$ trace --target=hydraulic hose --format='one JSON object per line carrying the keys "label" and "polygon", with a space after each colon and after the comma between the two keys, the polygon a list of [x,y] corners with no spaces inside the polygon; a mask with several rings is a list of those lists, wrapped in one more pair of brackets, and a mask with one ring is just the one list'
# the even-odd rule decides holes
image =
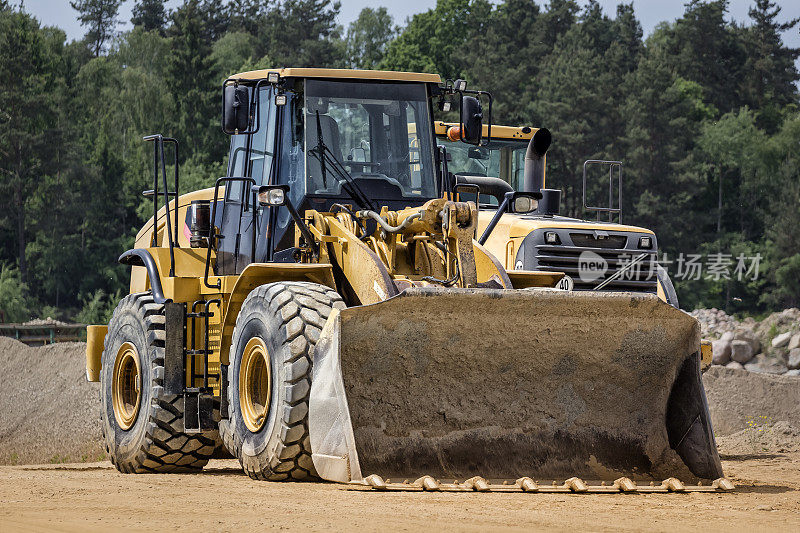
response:
{"label": "hydraulic hose", "polygon": [[364,218],[370,218],[376,221],[385,232],[392,233],[396,233],[405,229],[411,225],[411,223],[421,217],[421,213],[417,213],[408,217],[398,226],[390,226],[377,212],[369,210],[362,210],[357,213],[358,216]]}

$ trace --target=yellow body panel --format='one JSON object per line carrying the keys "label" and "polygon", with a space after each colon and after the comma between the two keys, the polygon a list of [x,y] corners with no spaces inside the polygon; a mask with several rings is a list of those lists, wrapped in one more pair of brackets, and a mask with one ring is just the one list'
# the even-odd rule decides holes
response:
{"label": "yellow body panel", "polygon": [[277,72],[283,77],[318,78],[351,79],[398,81],[420,82],[441,84],[441,79],[439,75],[435,74],[371,70],[340,69],[322,68],[278,68],[276,69],[264,69],[234,74],[231,78],[244,80],[251,79],[264,79],[271,72]]}
{"label": "yellow body panel", "polygon": [[222,364],[228,364],[230,346],[236,319],[242,304],[250,292],[255,288],[263,284],[280,281],[306,281],[328,286],[336,290],[336,285],[333,274],[332,265],[323,263],[311,264],[275,263],[250,263],[239,276],[225,276],[233,283],[230,292],[226,292],[224,300],[224,310],[222,328],[222,350],[217,354]]}
{"label": "yellow body panel", "polygon": [[101,366],[101,358],[104,347],[104,339],[108,330],[108,325],[88,325],[87,330],[86,361],[86,371],[87,381],[92,382],[99,382]]}
{"label": "yellow body panel", "polygon": [[[535,229],[560,228],[579,230],[593,230],[639,232],[643,234],[654,235],[651,230],[635,226],[602,222],[596,222],[572,220],[565,220],[561,221],[543,217],[535,217],[528,215],[505,214],[500,220],[485,244],[486,248],[494,255],[502,260],[506,269],[513,270],[516,253],[522,240]],[[482,210],[479,215],[478,234],[482,234],[495,212],[494,210]]]}
{"label": "yellow body panel", "polygon": [[[185,234],[183,227],[186,219],[186,212],[193,200],[212,200],[214,191],[213,187],[180,195],[178,202],[178,245],[182,247],[189,247],[189,241]],[[151,217],[143,226],[137,234],[135,241],[134,248],[146,248],[151,246],[153,220]],[[157,242],[159,246],[167,246],[165,240],[164,229],[166,222],[166,211],[164,206],[162,205],[157,214]],[[174,213],[174,200],[169,202],[171,222],[174,228],[174,220],[172,220]],[[220,187],[218,195],[218,199],[223,199],[225,190],[224,187]]]}
{"label": "yellow body panel", "polygon": [[[532,138],[535,133],[540,128],[506,126],[493,124],[491,131],[493,139],[514,140],[528,140]],[[449,128],[454,126],[458,126],[458,123],[448,123],[437,120],[434,124],[435,128],[435,133],[442,136],[446,135]],[[488,136],[488,125],[483,124],[483,135]]]}

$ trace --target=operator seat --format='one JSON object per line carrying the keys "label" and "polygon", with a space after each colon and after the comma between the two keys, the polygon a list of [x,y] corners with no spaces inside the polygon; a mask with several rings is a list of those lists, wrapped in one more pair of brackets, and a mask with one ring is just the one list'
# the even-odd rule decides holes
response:
{"label": "operator seat", "polygon": [[327,155],[335,157],[341,164],[343,161],[340,144],[340,133],[336,120],[328,114],[328,103],[317,98],[309,98],[307,105],[306,123],[307,175],[309,176],[308,191],[312,192],[327,190],[334,191],[339,180],[331,164],[326,162],[326,179],[324,183],[319,159],[318,158],[319,152],[316,152],[319,143],[317,121],[317,111],[319,115],[319,124],[323,142],[330,151]]}

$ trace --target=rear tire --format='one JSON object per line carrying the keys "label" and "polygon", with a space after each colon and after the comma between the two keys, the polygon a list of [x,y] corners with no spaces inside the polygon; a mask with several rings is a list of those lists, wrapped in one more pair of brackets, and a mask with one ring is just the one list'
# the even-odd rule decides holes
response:
{"label": "rear tire", "polygon": [[165,394],[163,387],[165,344],[165,327],[164,306],[153,302],[151,294],[134,294],[124,297],[115,309],[105,341],[102,357],[100,398],[102,407],[101,422],[107,454],[118,470],[124,473],[173,472],[200,471],[214,452],[216,442],[213,436],[183,433],[184,396]]}
{"label": "rear tire", "polygon": [[317,477],[312,460],[308,429],[308,403],[311,384],[313,351],[321,331],[333,308],[341,309],[345,307],[340,295],[328,287],[309,282],[281,282],[262,285],[253,290],[246,298],[237,319],[231,346],[227,389],[229,418],[220,421],[220,433],[227,448],[240,462],[244,470],[251,478],[266,480],[308,480]]}

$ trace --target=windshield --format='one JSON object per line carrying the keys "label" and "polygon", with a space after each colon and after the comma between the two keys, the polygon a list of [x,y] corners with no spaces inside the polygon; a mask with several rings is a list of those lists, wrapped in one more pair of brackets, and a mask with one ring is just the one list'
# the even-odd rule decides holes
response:
{"label": "windshield", "polygon": [[306,194],[339,196],[346,193],[348,179],[352,177],[355,187],[371,198],[415,197],[420,198],[436,197],[435,169],[431,128],[426,88],[423,84],[350,82],[319,80],[307,80],[305,89],[304,116],[304,147],[306,175]]}
{"label": "windshield", "polygon": [[442,136],[437,136],[438,145],[445,147],[450,157],[448,164],[449,171],[455,174],[466,175],[499,177],[508,183],[516,190],[520,190],[524,174],[524,158],[528,143],[528,140],[510,141],[493,139],[487,146],[478,147],[461,142],[453,142]]}

